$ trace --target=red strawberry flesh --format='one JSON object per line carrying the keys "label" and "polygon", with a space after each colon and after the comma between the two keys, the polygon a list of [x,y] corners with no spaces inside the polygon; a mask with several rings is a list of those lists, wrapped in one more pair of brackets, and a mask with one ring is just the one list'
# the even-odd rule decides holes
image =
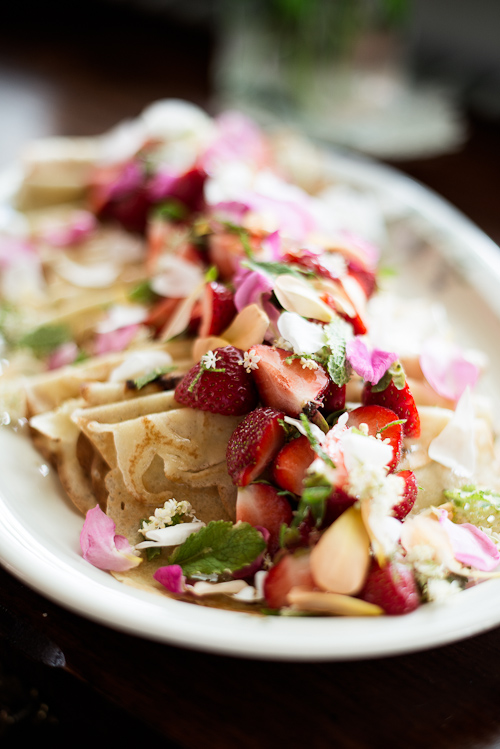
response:
{"label": "red strawberry flesh", "polygon": [[204,337],[211,335],[215,336],[219,335],[229,326],[236,314],[233,293],[223,284],[216,282],[206,283],[202,304],[201,321],[199,331],[199,336]]}
{"label": "red strawberry flesh", "polygon": [[280,532],[282,524],[289,525],[293,518],[292,509],[286,497],[280,494],[273,485],[262,483],[254,483],[244,487],[239,488],[236,503],[236,521],[248,522],[252,526],[266,528],[269,532],[268,548],[271,554],[275,553],[279,547]]}
{"label": "red strawberry flesh", "polygon": [[365,383],[362,395],[362,401],[364,405],[380,405],[390,409],[396,413],[399,419],[407,420],[403,426],[403,433],[405,437],[416,438],[420,437],[420,419],[415,401],[407,382],[402,389],[398,389],[392,379],[386,389],[379,391],[374,391],[369,383]]}
{"label": "red strawberry flesh", "polygon": [[381,567],[374,562],[359,597],[368,602],[378,605],[389,615],[401,615],[409,613],[417,608],[420,604],[420,595],[413,571],[406,565],[396,562],[391,562]]}
{"label": "red strawberry flesh", "polygon": [[294,356],[288,351],[262,344],[253,346],[250,350],[256,353],[260,358],[257,369],[253,370],[253,374],[260,397],[262,403],[280,410],[293,417],[298,417],[308,403],[313,403],[321,405],[323,395],[328,387],[330,379],[325,369],[321,365],[316,369],[303,368],[299,358],[289,358]]}
{"label": "red strawberry flesh", "polygon": [[293,587],[299,586],[303,586],[313,589],[314,583],[310,569],[310,554],[306,552],[300,551],[295,553],[290,553],[284,554],[278,562],[269,570],[264,583],[264,594],[267,605],[273,609],[280,609],[288,604],[288,594]]}
{"label": "red strawberry flesh", "polygon": [[269,407],[260,407],[250,412],[237,427],[233,433],[228,443],[226,454],[228,472],[234,484],[238,486],[246,486],[251,482],[258,478],[280,451],[285,442],[286,434],[280,422],[285,417],[283,413]]}
{"label": "red strawberry flesh", "polygon": [[213,352],[216,358],[214,370],[204,368],[203,360],[190,369],[175,389],[175,399],[183,405],[202,410],[225,415],[245,415],[255,408],[258,402],[258,394],[252,377],[241,364],[243,354],[240,350],[232,346],[216,348]]}
{"label": "red strawberry flesh", "polygon": [[415,475],[412,470],[403,470],[396,473],[395,475],[399,476],[405,480],[405,486],[403,495],[399,503],[393,507],[393,514],[397,519],[402,520],[406,517],[413,507],[417,497],[418,487]]}
{"label": "red strawberry flesh", "polygon": [[292,492],[298,495],[302,495],[304,478],[306,477],[307,469],[316,456],[306,435],[302,435],[283,446],[276,457],[272,470],[272,477],[274,482],[281,488]]}

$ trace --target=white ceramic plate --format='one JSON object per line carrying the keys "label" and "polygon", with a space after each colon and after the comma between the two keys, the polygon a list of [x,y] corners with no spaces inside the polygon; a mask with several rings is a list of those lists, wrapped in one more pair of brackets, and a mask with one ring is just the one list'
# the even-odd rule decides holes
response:
{"label": "white ceramic plate", "polygon": [[[7,428],[0,429],[0,454],[3,460],[0,475],[0,562],[27,585],[68,609],[113,628],[156,641],[224,654],[271,659],[304,660],[334,660],[374,657],[415,651],[463,639],[500,624],[500,580],[486,582],[461,594],[445,604],[427,604],[406,617],[344,618],[262,617],[192,605],[127,587],[82,560],[79,549],[79,534],[83,522],[63,493],[52,470],[44,477],[43,460],[24,436]],[[491,360],[490,373],[500,372],[500,361],[494,343],[500,339],[500,249],[452,207],[416,183],[378,164],[339,155],[332,157],[331,169],[343,180],[370,191],[422,239],[417,249],[397,250],[394,259],[401,271],[400,280],[406,295],[445,300],[452,323],[462,327],[465,340],[486,351]],[[484,384],[496,410],[500,395],[494,379]]]}

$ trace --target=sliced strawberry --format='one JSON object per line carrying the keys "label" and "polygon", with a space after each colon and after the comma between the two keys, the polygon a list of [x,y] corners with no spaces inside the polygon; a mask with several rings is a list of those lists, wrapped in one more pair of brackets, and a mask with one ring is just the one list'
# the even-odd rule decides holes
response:
{"label": "sliced strawberry", "polygon": [[145,324],[150,327],[153,328],[155,335],[160,333],[174,313],[178,305],[183,300],[174,298],[162,298],[152,306],[146,319]]}
{"label": "sliced strawberry", "polygon": [[356,502],[356,498],[349,495],[341,488],[336,488],[329,497],[326,504],[325,515],[322,525],[322,527],[327,527],[333,523],[342,513]]}
{"label": "sliced strawberry", "polygon": [[258,478],[280,451],[285,442],[286,434],[280,422],[285,415],[281,412],[269,407],[260,407],[250,412],[237,427],[229,440],[226,453],[227,465],[228,472],[234,484],[238,486],[246,486],[251,482]]}
{"label": "sliced strawberry", "polygon": [[325,393],[321,410],[324,414],[328,415],[344,409],[346,398],[346,385],[341,386],[337,385],[331,380]]}
{"label": "sliced strawberry", "polygon": [[417,608],[420,604],[420,593],[412,570],[404,564],[396,562],[390,562],[381,567],[374,561],[364,586],[358,597],[364,600],[379,606],[389,615],[400,615],[409,613]]}
{"label": "sliced strawberry", "polygon": [[373,391],[371,383],[365,383],[363,388],[362,397],[362,401],[364,405],[379,405],[390,409],[396,413],[398,418],[407,420],[403,426],[403,436],[411,438],[418,438],[420,435],[420,419],[415,401],[407,382],[405,382],[403,389],[398,389],[392,379],[388,386],[382,391]]}
{"label": "sliced strawberry", "polygon": [[201,321],[199,331],[199,336],[204,337],[212,335],[217,337],[229,326],[236,314],[236,308],[234,304],[234,294],[224,285],[217,282],[211,282],[206,284],[202,303],[201,316]]}
{"label": "sliced strawberry", "polygon": [[175,389],[175,399],[183,405],[198,409],[226,415],[243,415],[250,412],[258,404],[258,394],[252,377],[240,363],[242,359],[242,351],[232,346],[216,348],[212,353],[216,356],[215,367],[207,368],[203,365],[204,359],[189,370]]}
{"label": "sliced strawberry", "polygon": [[377,287],[376,275],[373,269],[363,267],[360,263],[354,262],[350,262],[348,265],[350,275],[354,276],[362,287],[367,298],[371,298]]}
{"label": "sliced strawberry", "polygon": [[267,605],[273,609],[280,609],[288,604],[288,594],[293,587],[300,586],[304,586],[310,588],[314,588],[314,583],[310,569],[310,553],[301,550],[294,553],[286,553],[280,559],[269,571],[265,579],[264,586],[264,594]]}
{"label": "sliced strawberry", "polygon": [[282,524],[289,525],[293,517],[291,506],[285,496],[279,494],[278,490],[271,485],[262,483],[255,483],[238,489],[236,505],[236,521],[248,522],[252,526],[266,528],[269,532],[268,548],[271,554],[275,553],[279,547],[280,532]]}
{"label": "sliced strawberry", "polygon": [[294,494],[301,495],[303,490],[303,482],[308,468],[315,458],[316,454],[312,448],[308,439],[305,435],[302,435],[283,446],[276,457],[272,470],[272,480],[281,488],[293,492]]}
{"label": "sliced strawberry", "polygon": [[369,435],[377,437],[379,434],[381,439],[388,440],[393,450],[393,456],[388,465],[389,471],[394,471],[399,463],[401,456],[403,441],[403,425],[391,423],[398,421],[400,417],[391,409],[377,405],[368,405],[359,407],[350,412],[346,425],[349,427],[355,427],[360,428],[361,424],[367,424]]}
{"label": "sliced strawberry", "polygon": [[256,353],[260,358],[257,369],[253,370],[253,374],[262,403],[278,409],[293,417],[298,417],[308,403],[321,405],[322,398],[328,386],[330,379],[325,369],[321,365],[316,369],[309,369],[303,368],[299,358],[293,358],[288,364],[286,360],[292,355],[289,351],[261,344],[252,346],[250,351]]}
{"label": "sliced strawberry", "polygon": [[403,495],[399,503],[393,507],[393,514],[398,520],[403,520],[413,507],[417,498],[418,488],[417,481],[414,473],[410,470],[403,470],[396,473],[397,476],[399,476],[405,480],[405,486]]}

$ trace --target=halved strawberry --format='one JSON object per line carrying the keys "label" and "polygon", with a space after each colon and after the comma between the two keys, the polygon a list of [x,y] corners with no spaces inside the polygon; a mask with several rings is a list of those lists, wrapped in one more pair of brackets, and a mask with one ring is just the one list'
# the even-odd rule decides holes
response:
{"label": "halved strawberry", "polygon": [[334,488],[326,503],[325,514],[322,525],[322,527],[327,527],[340,517],[342,513],[356,502],[356,498],[351,496],[341,488]]}
{"label": "halved strawberry", "polygon": [[226,454],[228,472],[234,484],[238,486],[246,486],[253,481],[258,478],[279,452],[284,444],[286,437],[285,431],[279,422],[283,419],[284,415],[281,411],[268,407],[260,407],[250,412],[237,427],[229,439]]}
{"label": "halved strawberry", "polygon": [[248,522],[252,526],[266,528],[269,532],[268,548],[271,554],[275,553],[279,547],[280,530],[283,524],[289,525],[293,517],[291,506],[285,496],[281,495],[276,488],[269,484],[255,483],[238,489],[236,505],[236,521]]}
{"label": "halved strawberry", "polygon": [[415,401],[407,382],[406,381],[402,389],[398,389],[392,379],[383,391],[373,391],[371,383],[365,383],[363,388],[362,397],[362,403],[365,405],[379,405],[390,409],[396,413],[398,418],[407,420],[403,426],[403,436],[411,438],[418,438],[420,435],[420,419]]}
{"label": "halved strawberry", "polygon": [[261,344],[252,346],[249,352],[255,352],[260,358],[257,369],[253,370],[253,375],[262,403],[278,409],[293,417],[297,417],[310,402],[321,406],[322,398],[330,382],[329,376],[324,368],[320,366],[316,369],[303,368],[299,358],[292,358],[289,362],[285,361],[293,355],[288,351]]}
{"label": "halved strawberry", "polygon": [[406,565],[396,562],[389,562],[381,568],[377,563],[373,562],[362,590],[359,594],[359,598],[382,607],[387,615],[401,615],[409,613],[417,608],[420,604],[420,595],[413,571]]}
{"label": "halved strawberry", "polygon": [[292,492],[297,495],[301,495],[303,490],[303,482],[308,468],[315,458],[316,454],[312,448],[308,439],[305,435],[302,435],[283,446],[277,455],[272,468],[272,479],[281,488]]}
{"label": "halved strawberry", "polygon": [[417,498],[418,488],[417,481],[414,473],[410,470],[403,470],[396,473],[395,475],[399,476],[405,480],[405,486],[403,495],[399,503],[393,507],[393,514],[398,520],[403,520],[413,507]]}
{"label": "halved strawberry", "polygon": [[344,385],[340,386],[335,384],[331,379],[323,398],[323,403],[321,409],[322,413],[328,415],[344,409],[346,398],[346,386]]}
{"label": "halved strawberry", "polygon": [[180,403],[189,407],[225,415],[243,415],[250,412],[258,404],[258,395],[253,378],[240,363],[242,359],[242,351],[232,346],[216,348],[212,353],[215,357],[215,366],[207,368],[203,363],[208,360],[203,357],[201,361],[189,370],[175,389],[175,399]]}
{"label": "halved strawberry", "polygon": [[382,406],[376,405],[368,405],[356,408],[350,412],[346,425],[349,427],[355,427],[359,428],[362,423],[367,424],[369,435],[377,437],[379,434],[381,439],[388,440],[393,450],[393,456],[388,465],[389,471],[394,471],[400,461],[403,441],[403,425],[399,424],[391,424],[400,418],[394,411]]}
{"label": "halved strawberry", "polygon": [[229,326],[236,314],[236,308],[234,304],[234,294],[224,285],[215,281],[206,284],[202,301],[201,316],[201,321],[198,334],[202,337],[219,335]]}
{"label": "halved strawberry", "polygon": [[294,553],[286,553],[279,560],[269,571],[264,582],[264,594],[267,605],[273,609],[279,609],[289,604],[288,603],[287,595],[293,587],[300,586],[304,586],[311,589],[314,588],[314,582],[310,569],[310,552],[300,550]]}

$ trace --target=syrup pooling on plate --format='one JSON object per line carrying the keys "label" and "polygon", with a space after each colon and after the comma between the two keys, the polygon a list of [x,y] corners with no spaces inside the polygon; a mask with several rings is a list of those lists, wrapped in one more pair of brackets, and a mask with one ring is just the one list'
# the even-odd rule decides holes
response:
{"label": "syrup pooling on plate", "polygon": [[404,339],[418,338],[418,347],[400,346],[399,316],[379,313],[399,302],[385,292],[379,266],[388,224],[377,198],[326,179],[320,167],[305,165],[303,181],[278,136],[266,136],[242,115],[230,112],[213,119],[191,105],[169,100],[152,105],[140,117],[99,138],[38,144],[26,153],[22,186],[2,217],[2,330],[5,364],[1,395],[10,423],[29,418],[31,437],[45,459],[56,466],[64,489],[84,517],[81,544],[85,559],[129,584],[188,601],[240,607],[257,613],[367,615],[407,613],[429,600],[440,600],[497,573],[500,558],[494,510],[498,483],[494,435],[475,388],[484,363],[479,353],[465,348],[441,315],[439,326],[424,305],[406,325]]}

